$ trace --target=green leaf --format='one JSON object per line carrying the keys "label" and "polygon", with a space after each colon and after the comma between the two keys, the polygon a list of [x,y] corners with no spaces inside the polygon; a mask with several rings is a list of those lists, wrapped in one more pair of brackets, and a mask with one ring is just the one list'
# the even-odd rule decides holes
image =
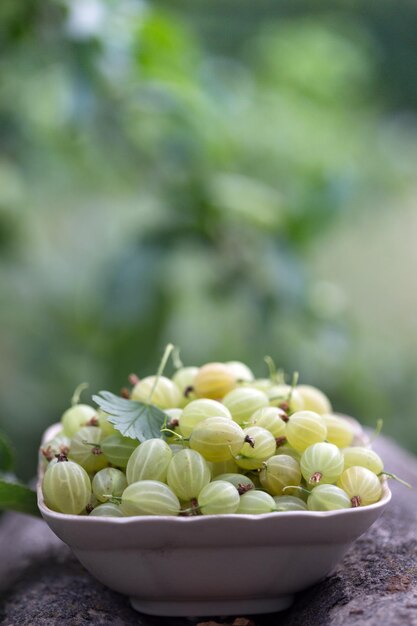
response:
{"label": "green leaf", "polygon": [[164,425],[167,419],[167,415],[154,405],[147,403],[130,400],[118,396],[107,391],[100,391],[98,395],[94,395],[93,399],[103,411],[109,414],[108,421],[114,425],[117,430],[123,435],[133,439],[137,439],[141,442],[153,438],[162,438],[161,429]]}
{"label": "green leaf", "polygon": [[0,472],[9,472],[13,469],[14,463],[14,457],[13,450],[10,443],[3,433],[0,433]]}
{"label": "green leaf", "polygon": [[0,479],[0,510],[11,510],[38,516],[41,516],[37,505],[37,500],[36,493],[25,485],[13,483],[11,483]]}

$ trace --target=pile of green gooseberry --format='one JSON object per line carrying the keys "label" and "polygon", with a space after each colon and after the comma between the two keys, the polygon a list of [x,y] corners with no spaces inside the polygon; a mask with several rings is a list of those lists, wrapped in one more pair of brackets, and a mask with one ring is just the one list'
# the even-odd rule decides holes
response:
{"label": "pile of green gooseberry", "polygon": [[286,384],[279,374],[272,372],[269,378],[256,378],[245,364],[236,361],[226,363],[214,362],[198,367],[179,367],[171,379],[160,374],[139,379],[131,375],[131,389],[122,393],[131,400],[152,405],[164,413],[166,420],[158,436],[140,440],[124,436],[118,431],[118,416],[79,402],[79,393],[71,407],[61,416],[61,432],[41,447],[40,457],[44,472],[42,487],[45,504],[54,511],[67,514],[114,517],[154,515],[161,516],[231,514],[260,514],[290,511],[331,511],[371,505],[379,501],[382,494],[383,461],[369,445],[358,445],[358,426],[354,420],[334,413],[328,397],[319,389],[310,385]]}

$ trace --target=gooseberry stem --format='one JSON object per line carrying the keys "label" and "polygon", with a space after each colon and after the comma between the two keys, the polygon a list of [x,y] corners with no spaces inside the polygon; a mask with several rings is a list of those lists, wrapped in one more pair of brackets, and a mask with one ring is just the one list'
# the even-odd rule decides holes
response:
{"label": "gooseberry stem", "polygon": [[171,434],[171,435],[176,437],[177,439],[184,440],[183,436],[171,429],[167,427],[164,427],[160,429],[160,431],[161,433],[166,432]]}
{"label": "gooseberry stem", "polygon": [[290,390],[288,395],[287,402],[288,406],[290,404],[293,392],[298,382],[299,378],[299,374],[297,371],[293,373],[292,381]]}
{"label": "gooseberry stem", "polygon": [[103,494],[103,497],[108,498],[107,502],[110,502],[116,504],[120,504],[122,500],[122,497],[120,496],[116,496],[112,494]]}
{"label": "gooseberry stem", "polygon": [[91,453],[94,455],[98,455],[96,456],[103,454],[100,444],[94,443],[89,442],[85,440],[84,439],[82,443],[85,445],[92,446],[92,448]]}
{"label": "gooseberry stem", "polygon": [[177,370],[183,367],[183,364],[180,358],[180,348],[177,346],[175,346],[172,352],[172,359],[174,367]]}
{"label": "gooseberry stem", "polygon": [[309,496],[311,495],[311,492],[308,490],[300,486],[287,486],[283,488],[283,492],[290,489],[296,489]]}
{"label": "gooseberry stem", "polygon": [[277,372],[275,364],[272,358],[272,357],[268,355],[264,357],[264,360],[268,367],[270,379],[275,382]]}
{"label": "gooseberry stem", "polygon": [[88,440],[84,440],[82,441],[83,445],[86,445],[98,448],[102,449],[101,448],[100,444],[91,442],[86,441]]}
{"label": "gooseberry stem", "polygon": [[155,379],[147,400],[148,403],[151,403],[152,396],[156,388],[158,382],[165,368],[167,362],[171,353],[174,349],[174,345],[170,343],[166,347],[158,369],[156,374]]}
{"label": "gooseberry stem", "polygon": [[82,391],[88,388],[89,387],[89,383],[80,383],[75,389],[71,399],[71,407],[75,406],[80,403],[79,402]]}
{"label": "gooseberry stem", "polygon": [[412,485],[409,483],[401,479],[395,475],[391,473],[383,471],[378,474],[379,478],[381,476],[386,476],[395,480],[410,489],[413,489]]}

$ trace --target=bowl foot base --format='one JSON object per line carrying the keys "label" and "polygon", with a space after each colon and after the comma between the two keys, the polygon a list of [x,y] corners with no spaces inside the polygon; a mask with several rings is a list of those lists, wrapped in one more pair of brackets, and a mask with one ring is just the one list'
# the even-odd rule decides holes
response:
{"label": "bowl foot base", "polygon": [[294,595],[286,595],[274,598],[260,599],[236,600],[178,601],[144,600],[137,597],[130,597],[131,604],[134,609],[145,614],[158,616],[195,617],[238,615],[269,613],[285,610],[293,603]]}

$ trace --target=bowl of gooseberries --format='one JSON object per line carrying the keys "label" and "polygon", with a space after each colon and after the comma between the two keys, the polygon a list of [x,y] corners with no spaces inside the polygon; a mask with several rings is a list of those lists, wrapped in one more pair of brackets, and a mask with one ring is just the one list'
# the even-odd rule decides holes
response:
{"label": "bowl of gooseberries", "polygon": [[106,586],[130,597],[133,608],[144,613],[165,616],[198,616],[272,612],[285,609],[291,604],[294,594],[323,579],[339,561],[352,543],[376,521],[391,499],[382,459],[371,447],[369,438],[355,419],[335,413],[327,396],[315,386],[285,382],[284,376],[271,365],[269,377],[257,378],[243,362],[211,362],[198,367],[178,365],[171,378],[163,374],[167,352],[157,374],[143,377],[129,376],[129,386],[117,394],[102,390],[87,404],[80,401],[81,384],[74,394],[72,404],[44,435],[39,454],[38,506],[48,525],[71,549],[88,571]]}

